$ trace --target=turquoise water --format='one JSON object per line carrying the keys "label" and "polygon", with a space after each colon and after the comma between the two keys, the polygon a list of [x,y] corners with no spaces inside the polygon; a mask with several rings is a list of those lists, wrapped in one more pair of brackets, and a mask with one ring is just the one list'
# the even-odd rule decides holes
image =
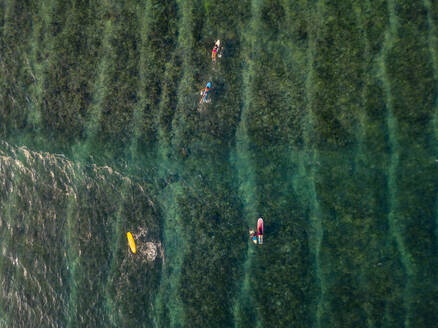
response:
{"label": "turquoise water", "polygon": [[[189,1],[26,1],[6,0],[0,3],[0,327],[433,327],[438,320],[437,119],[438,47],[438,5],[432,0],[342,1],[314,0]],[[248,231],[262,215],[266,230],[263,247],[249,242]],[[213,82],[212,103],[199,107],[199,92],[208,80]],[[218,37],[224,43],[224,56],[211,64],[211,48]],[[130,253],[125,232],[132,231],[138,245],[137,255]]]}

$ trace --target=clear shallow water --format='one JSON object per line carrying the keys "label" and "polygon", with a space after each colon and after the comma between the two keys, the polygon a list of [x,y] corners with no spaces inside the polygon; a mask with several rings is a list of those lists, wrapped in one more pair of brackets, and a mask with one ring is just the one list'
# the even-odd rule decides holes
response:
{"label": "clear shallow water", "polygon": [[[438,8],[432,1],[253,1],[223,3],[180,1],[108,1],[104,3],[22,2],[6,1],[1,4],[0,129],[1,212],[0,221],[0,326],[9,327],[292,327],[432,327],[437,320],[438,307],[437,236],[437,147],[436,124]],[[262,248],[249,244],[247,232],[261,214],[265,220],[266,237]],[[218,35],[225,42],[225,56],[213,67],[210,61],[211,46]],[[198,109],[199,90],[208,79],[213,81],[212,104]],[[141,251],[135,256],[129,253],[125,231],[133,231]],[[156,253],[154,260],[146,255]]]}

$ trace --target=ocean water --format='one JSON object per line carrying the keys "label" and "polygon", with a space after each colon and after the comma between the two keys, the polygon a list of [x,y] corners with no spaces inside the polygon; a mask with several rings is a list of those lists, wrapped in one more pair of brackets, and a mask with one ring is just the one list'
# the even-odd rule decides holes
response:
{"label": "ocean water", "polygon": [[[0,327],[434,327],[438,321],[438,101],[438,2],[430,0],[345,0],[252,0],[223,2],[180,0],[31,1],[2,0],[0,10]],[[265,223],[264,245],[253,245],[247,233],[262,215]],[[211,61],[211,46],[220,37],[225,52],[214,65]],[[199,105],[200,90],[208,81],[212,81],[211,103]],[[139,252],[131,254],[125,233],[132,231]]]}

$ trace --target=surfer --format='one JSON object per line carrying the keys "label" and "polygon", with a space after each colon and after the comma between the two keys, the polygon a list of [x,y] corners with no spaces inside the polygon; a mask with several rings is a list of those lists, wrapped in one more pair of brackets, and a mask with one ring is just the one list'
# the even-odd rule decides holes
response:
{"label": "surfer", "polygon": [[216,61],[216,56],[220,46],[220,40],[217,40],[215,43],[215,44],[212,51],[212,62],[215,63]]}
{"label": "surfer", "polygon": [[201,94],[202,98],[201,96],[200,104],[208,102],[208,96],[211,90],[211,81],[209,81],[204,89],[202,89],[200,94]]}
{"label": "surfer", "polygon": [[257,236],[255,232],[253,231],[255,230],[250,229],[249,231],[251,240],[255,243],[253,244],[257,244]]}

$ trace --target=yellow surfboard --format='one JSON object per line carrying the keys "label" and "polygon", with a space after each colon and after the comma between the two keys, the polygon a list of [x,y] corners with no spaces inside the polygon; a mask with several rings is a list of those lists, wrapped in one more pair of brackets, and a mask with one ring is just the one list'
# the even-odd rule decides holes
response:
{"label": "yellow surfboard", "polygon": [[136,253],[136,247],[133,236],[132,236],[131,232],[127,232],[127,236],[130,248],[133,253]]}

